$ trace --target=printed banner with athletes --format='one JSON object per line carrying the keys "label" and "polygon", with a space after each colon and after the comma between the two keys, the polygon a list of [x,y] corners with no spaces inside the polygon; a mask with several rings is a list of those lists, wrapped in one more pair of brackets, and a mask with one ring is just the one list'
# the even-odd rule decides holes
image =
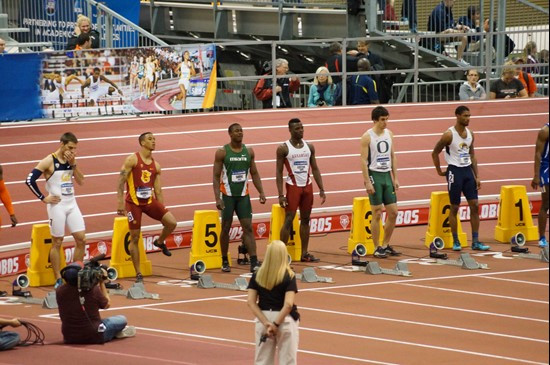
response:
{"label": "printed banner with athletes", "polygon": [[41,83],[41,99],[45,118],[75,118],[83,116],[113,115],[180,110],[195,110],[213,107],[216,93],[216,56],[214,44],[203,45],[163,47],[88,50],[49,53],[44,56]]}

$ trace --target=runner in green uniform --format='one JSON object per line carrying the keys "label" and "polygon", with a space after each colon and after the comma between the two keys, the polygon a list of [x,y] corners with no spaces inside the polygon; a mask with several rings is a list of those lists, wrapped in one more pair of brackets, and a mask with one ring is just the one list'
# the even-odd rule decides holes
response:
{"label": "runner in green uniform", "polygon": [[227,272],[231,271],[228,258],[229,234],[233,219],[233,212],[237,213],[243,232],[243,241],[250,256],[250,271],[254,272],[258,267],[255,238],[252,229],[252,210],[248,186],[249,173],[253,183],[260,195],[260,203],[265,204],[266,200],[262,185],[260,176],[255,163],[253,148],[248,148],[242,143],[243,137],[243,131],[241,125],[234,123],[227,130],[232,141],[216,151],[213,172],[213,186],[217,209],[222,210],[222,229],[220,239],[222,258],[222,271]]}

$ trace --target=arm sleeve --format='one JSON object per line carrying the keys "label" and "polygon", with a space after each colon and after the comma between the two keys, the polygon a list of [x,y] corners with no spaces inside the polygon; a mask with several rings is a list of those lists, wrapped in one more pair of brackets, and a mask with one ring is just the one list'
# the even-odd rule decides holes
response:
{"label": "arm sleeve", "polygon": [[460,100],[469,100],[469,96],[467,92],[467,90],[468,86],[463,84],[463,85],[460,86],[459,92],[459,96]]}
{"label": "arm sleeve", "polygon": [[15,214],[13,209],[11,197],[8,190],[7,189],[3,180],[0,180],[0,199],[4,205],[7,210],[9,215],[13,215]]}
{"label": "arm sleeve", "polygon": [[37,169],[33,169],[29,174],[25,182],[26,184],[36,197],[37,196],[42,201],[45,197],[41,192],[39,189],[37,183],[36,185],[36,180],[42,175],[42,171],[41,171]]}
{"label": "arm sleeve", "polygon": [[259,80],[255,87],[253,92],[257,99],[262,101],[265,100],[272,98],[272,89],[270,88],[266,88],[264,87],[265,83],[265,79],[260,79],[262,80]]}

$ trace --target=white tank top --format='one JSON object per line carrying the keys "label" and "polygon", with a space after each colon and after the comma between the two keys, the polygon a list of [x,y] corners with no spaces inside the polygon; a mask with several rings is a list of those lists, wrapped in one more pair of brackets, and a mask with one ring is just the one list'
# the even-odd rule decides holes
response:
{"label": "white tank top", "polygon": [[369,156],[367,162],[370,170],[378,172],[386,172],[391,171],[392,166],[391,153],[392,144],[391,135],[386,128],[381,135],[377,135],[373,129],[370,129],[366,132],[370,135]]}
{"label": "white tank top", "polygon": [[187,63],[188,61],[183,61],[181,64],[180,71],[181,69],[180,78],[181,79],[190,79],[191,75],[191,72],[190,68]]}
{"label": "white tank top", "polygon": [[306,141],[303,140],[303,147],[299,149],[294,147],[290,141],[285,142],[288,148],[288,155],[287,155],[284,163],[288,172],[287,181],[288,185],[294,185],[300,187],[304,187],[312,183],[310,176],[310,165],[311,151]]}
{"label": "white tank top", "polygon": [[102,78],[98,77],[97,81],[94,81],[94,80],[93,76],[90,76],[90,83],[89,88],[90,92],[95,92],[99,90],[100,83],[101,79]]}
{"label": "white tank top", "polygon": [[468,128],[465,128],[467,134],[466,138],[462,138],[454,126],[448,129],[452,132],[452,140],[450,144],[445,147],[445,159],[448,165],[452,165],[458,167],[466,167],[471,165],[470,148],[473,139],[471,133]]}
{"label": "white tank top", "polygon": [[52,154],[53,158],[54,168],[54,173],[50,176],[46,182],[46,190],[52,195],[60,197],[62,201],[69,201],[75,199],[74,194],[74,189],[72,177],[73,175],[73,171],[69,163],[61,163],[58,159],[55,154]]}

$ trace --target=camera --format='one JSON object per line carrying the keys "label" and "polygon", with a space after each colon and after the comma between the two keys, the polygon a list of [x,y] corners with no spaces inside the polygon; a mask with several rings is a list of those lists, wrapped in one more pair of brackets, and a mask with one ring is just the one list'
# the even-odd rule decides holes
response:
{"label": "camera", "polygon": [[321,99],[320,98],[317,102],[317,106],[325,106],[326,104],[325,100]]}
{"label": "camera", "polygon": [[[90,290],[101,281],[110,280],[115,280],[117,277],[117,273],[114,268],[110,268],[105,265],[100,264],[99,261],[106,256],[102,253],[101,255],[94,257],[84,264],[84,266],[78,273],[78,280],[77,285],[79,290],[84,291],[88,291]],[[105,271],[107,273],[105,276]]]}

